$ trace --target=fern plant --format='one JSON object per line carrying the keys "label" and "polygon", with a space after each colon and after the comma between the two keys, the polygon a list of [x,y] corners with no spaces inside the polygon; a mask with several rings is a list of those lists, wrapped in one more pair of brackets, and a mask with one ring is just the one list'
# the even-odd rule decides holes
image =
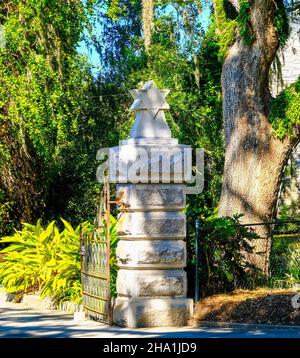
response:
{"label": "fern plant", "polygon": [[[93,227],[90,223],[84,222],[75,229],[66,220],[61,219],[64,227],[61,232],[53,220],[45,229],[41,224],[41,219],[34,225],[24,223],[22,230],[16,231],[14,235],[1,238],[0,242],[8,246],[0,252],[3,256],[0,265],[0,282],[4,287],[7,292],[17,294],[17,299],[21,298],[23,294],[30,293],[39,292],[43,298],[50,297],[55,307],[65,300],[70,300],[75,303],[81,303],[82,295],[80,253],[80,229],[85,234],[91,234]],[[111,244],[111,255],[110,259],[111,271],[111,288],[113,297],[116,292],[117,262],[115,253],[118,240],[116,226],[117,220],[111,216],[110,236]],[[101,234],[106,235],[106,227]]]}
{"label": "fern plant", "polygon": [[43,282],[42,273],[44,266],[50,259],[55,251],[53,248],[53,240],[54,222],[51,222],[45,230],[41,225],[40,219],[35,226],[24,223],[23,225],[23,229],[15,232],[14,236],[8,236],[1,239],[1,243],[5,244],[9,244],[9,246],[2,250],[3,260],[0,265],[0,281],[7,291],[19,295],[23,293],[28,293],[37,291],[40,289]]}
{"label": "fern plant", "polygon": [[87,222],[80,225],[74,230],[70,224],[63,219],[61,219],[64,225],[64,229],[60,234],[55,227],[54,240],[56,241],[55,246],[56,251],[51,259],[45,265],[42,272],[44,283],[41,290],[42,297],[50,296],[54,304],[57,305],[62,301],[69,300],[80,304],[82,295],[81,283],[80,260],[79,240],[80,234],[80,229],[83,232],[91,232],[93,226]]}
{"label": "fern plant", "polygon": [[[46,228],[43,228],[40,219],[35,226],[24,222],[22,230],[16,231],[14,235],[2,238],[0,242],[6,244],[10,245],[2,250],[3,260],[0,264],[0,281],[8,293],[16,293],[19,299],[25,293],[41,292],[42,297],[49,296],[57,303],[62,300],[67,299],[78,301],[81,296],[80,271],[79,235],[80,225],[74,230],[68,222],[62,219],[64,225],[64,229],[61,233],[53,220]],[[91,224],[86,222],[81,225],[83,230],[91,230]]]}

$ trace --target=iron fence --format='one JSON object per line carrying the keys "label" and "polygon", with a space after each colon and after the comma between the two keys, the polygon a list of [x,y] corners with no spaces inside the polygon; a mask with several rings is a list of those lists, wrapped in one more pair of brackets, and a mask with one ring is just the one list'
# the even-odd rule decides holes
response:
{"label": "iron fence", "polygon": [[[281,288],[289,288],[300,282],[300,220],[285,220],[260,223],[232,224],[234,234],[230,240],[226,237],[222,239],[222,231],[214,226],[210,226],[196,219],[195,228],[195,299],[196,303],[201,297],[205,297],[215,294],[228,292],[238,289],[254,289],[258,287]],[[255,234],[259,232],[264,233],[265,237]]]}

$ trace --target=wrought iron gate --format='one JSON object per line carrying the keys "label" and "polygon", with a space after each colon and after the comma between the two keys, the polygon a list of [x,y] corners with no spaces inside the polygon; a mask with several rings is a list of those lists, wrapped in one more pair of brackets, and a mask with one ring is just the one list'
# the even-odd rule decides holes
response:
{"label": "wrought iron gate", "polygon": [[86,315],[91,319],[103,322],[110,325],[112,320],[111,307],[110,276],[110,202],[109,184],[106,179],[101,196],[100,203],[97,207],[96,219],[93,232],[89,234],[85,233],[81,233],[81,275],[83,295],[83,305]]}

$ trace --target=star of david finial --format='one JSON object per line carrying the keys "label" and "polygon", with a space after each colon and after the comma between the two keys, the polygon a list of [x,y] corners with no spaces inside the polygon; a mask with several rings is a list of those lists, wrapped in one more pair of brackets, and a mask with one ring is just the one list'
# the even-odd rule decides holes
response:
{"label": "star of david finial", "polygon": [[165,119],[164,110],[169,109],[169,106],[165,99],[170,90],[159,90],[153,81],[151,80],[146,82],[140,90],[135,89],[130,91],[130,92],[134,99],[134,101],[130,109],[136,111],[136,118],[130,134],[131,138],[171,138],[171,132]]}
{"label": "star of david finial", "polygon": [[159,90],[155,84],[151,79],[145,83],[141,90],[134,89],[130,91],[131,94],[134,99],[134,103],[132,105],[130,109],[138,111],[139,110],[165,110],[169,109],[169,106],[165,99],[167,95],[170,91],[168,90]]}

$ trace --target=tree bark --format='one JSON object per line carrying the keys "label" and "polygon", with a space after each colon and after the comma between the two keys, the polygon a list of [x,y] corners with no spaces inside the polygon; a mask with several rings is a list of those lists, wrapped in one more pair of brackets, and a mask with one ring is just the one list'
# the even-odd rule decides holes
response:
{"label": "tree bark", "polygon": [[[226,148],[222,191],[219,209],[219,216],[230,216],[236,213],[244,214],[242,221],[246,223],[261,223],[273,220],[276,213],[277,200],[281,181],[285,166],[292,150],[299,140],[287,138],[283,140],[276,139],[272,133],[272,127],[268,119],[270,111],[271,96],[269,89],[269,70],[279,46],[278,37],[274,23],[275,4],[273,0],[252,0],[251,5],[251,25],[255,35],[255,40],[249,45],[245,45],[239,36],[229,51],[223,65],[222,78],[224,124]],[[270,226],[265,225],[254,228],[262,239],[256,240],[254,254],[249,255],[249,260],[260,268],[267,274],[269,267],[269,258],[271,243]]]}
{"label": "tree bark", "polygon": [[142,24],[144,36],[144,43],[146,50],[148,50],[151,44],[151,35],[153,24],[153,1],[151,0],[142,0]]}

